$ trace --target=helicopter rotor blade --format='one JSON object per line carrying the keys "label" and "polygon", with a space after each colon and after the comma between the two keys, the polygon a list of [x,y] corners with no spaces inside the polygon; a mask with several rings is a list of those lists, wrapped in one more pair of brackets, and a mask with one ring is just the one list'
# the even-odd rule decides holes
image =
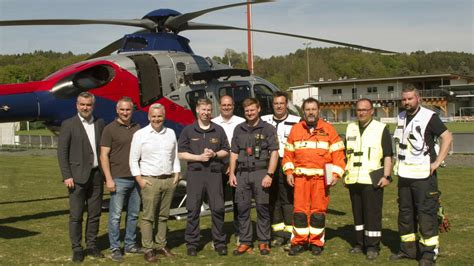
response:
{"label": "helicopter rotor blade", "polygon": [[[295,34],[256,29],[251,29],[251,31],[256,32],[286,36],[316,41],[334,44],[363,50],[388,54],[395,54],[398,52],[364,46],[356,44],[342,42],[320,38]],[[199,23],[189,22],[184,25],[182,30],[238,30],[247,31],[247,28],[243,28],[230,26]]]}
{"label": "helicopter rotor blade", "polygon": [[104,20],[100,19],[41,19],[35,19],[33,20],[10,20],[0,21],[0,26],[21,26],[44,25],[75,25],[98,24],[117,25],[126,26],[139,27],[151,30],[155,29],[156,23],[149,19],[108,19]]}
{"label": "helicopter rotor blade", "polygon": [[234,7],[239,6],[250,4],[256,4],[270,2],[274,2],[274,0],[253,0],[253,1],[231,4],[215,7],[198,11],[187,13],[180,15],[172,17],[170,17],[166,20],[164,25],[171,30],[179,32],[181,30],[181,26],[185,25],[187,22],[205,14],[215,11]]}

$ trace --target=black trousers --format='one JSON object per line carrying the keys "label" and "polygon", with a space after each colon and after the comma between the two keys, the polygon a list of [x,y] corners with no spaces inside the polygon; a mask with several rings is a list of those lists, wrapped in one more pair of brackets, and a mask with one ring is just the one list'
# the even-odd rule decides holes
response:
{"label": "black trousers", "polygon": [[87,216],[85,236],[86,244],[86,248],[96,248],[96,242],[99,226],[101,213],[103,190],[103,184],[104,180],[102,175],[97,168],[92,170],[88,181],[84,184],[75,183],[74,189],[69,189],[69,203],[70,207],[69,224],[69,233],[73,251],[78,251],[82,250],[82,233],[83,213],[86,206],[87,206]]}
{"label": "black trousers", "polygon": [[293,222],[293,215],[294,189],[288,184],[286,180],[286,176],[283,171],[281,163],[282,159],[279,157],[278,163],[275,174],[272,181],[272,185],[270,189],[270,215],[271,223],[273,230],[273,237],[280,237],[286,240],[289,240],[291,236],[291,231],[284,230],[286,226],[292,226]]}
{"label": "black trousers", "polygon": [[250,215],[252,204],[252,198],[255,199],[257,213],[256,230],[257,239],[262,243],[269,244],[271,236],[269,205],[269,189],[262,187],[261,183],[266,174],[267,170],[263,169],[264,170],[258,170],[251,172],[238,172],[237,175],[236,202],[238,207],[238,215],[240,228],[239,233],[240,242],[244,244],[252,245],[253,239],[253,228]]}
{"label": "black trousers", "polygon": [[[400,177],[398,182],[399,212],[398,223],[399,233],[401,237],[401,252],[415,259],[419,255],[424,259],[435,260],[437,255],[438,239],[438,222],[437,213],[439,206],[439,196],[436,171],[433,175],[425,179],[413,179]],[[419,230],[420,235],[420,239],[417,244],[415,236]]]}
{"label": "black trousers", "polygon": [[356,235],[356,245],[368,249],[372,248],[378,251],[381,239],[382,219],[383,195],[383,188],[375,188],[370,184],[359,184],[357,183],[348,185],[350,196]]}
{"label": "black trousers", "polygon": [[223,187],[224,201],[225,202],[229,197],[229,193],[233,204],[233,219],[234,233],[237,237],[239,234],[239,228],[240,228],[238,220],[238,208],[235,199],[235,187],[231,187],[228,183],[229,177],[227,174],[223,173],[222,176]]}
{"label": "black trousers", "polygon": [[216,248],[226,245],[226,235],[224,231],[224,218],[225,210],[223,193],[222,178],[221,173],[215,173],[207,171],[187,171],[187,184],[186,189],[187,193],[186,204],[187,212],[187,223],[185,233],[185,241],[188,248],[198,248],[200,237],[200,226],[199,228],[201,208],[203,203],[205,194],[207,194],[209,199],[209,205],[212,217],[212,228],[211,230],[214,243]]}

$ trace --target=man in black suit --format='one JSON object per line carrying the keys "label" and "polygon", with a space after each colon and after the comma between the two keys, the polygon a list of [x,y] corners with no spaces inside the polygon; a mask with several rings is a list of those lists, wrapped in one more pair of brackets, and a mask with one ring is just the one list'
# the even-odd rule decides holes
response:
{"label": "man in black suit", "polygon": [[102,131],[105,126],[104,120],[96,118],[92,116],[95,100],[94,95],[88,92],[81,92],[77,98],[76,107],[79,114],[62,122],[58,143],[58,159],[64,183],[68,189],[69,193],[70,214],[69,221],[69,232],[73,253],[72,262],[80,262],[84,260],[84,253],[81,242],[82,240],[82,225],[84,208],[87,201],[87,217],[85,237],[86,241],[86,253],[91,256],[101,258],[105,257],[96,246],[96,240],[99,228],[103,190],[103,176],[99,169],[99,142]]}

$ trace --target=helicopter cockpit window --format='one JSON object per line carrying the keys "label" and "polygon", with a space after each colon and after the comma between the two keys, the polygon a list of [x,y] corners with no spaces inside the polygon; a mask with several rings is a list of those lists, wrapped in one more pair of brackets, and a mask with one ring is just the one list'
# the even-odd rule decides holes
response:
{"label": "helicopter cockpit window", "polygon": [[219,89],[219,98],[225,95],[228,95],[232,97],[234,101],[235,105],[234,110],[234,114],[241,117],[244,117],[244,111],[242,106],[242,102],[246,99],[250,97],[251,97],[250,88],[247,86],[236,86],[232,87],[228,86],[230,87],[223,87]]}
{"label": "helicopter cockpit window", "polygon": [[254,87],[255,99],[256,97],[259,101],[261,106],[261,111],[260,115],[264,115],[271,114],[273,113],[273,109],[272,105],[273,101],[273,91],[268,87],[262,84],[255,84]]}
{"label": "helicopter cockpit window", "polygon": [[139,37],[130,37],[126,39],[126,42],[123,48],[123,50],[141,50],[145,48],[147,48],[148,44],[147,40],[143,38]]}
{"label": "helicopter cockpit window", "polygon": [[186,99],[190,108],[194,115],[196,115],[196,103],[198,99],[202,98],[206,98],[206,91],[204,90],[196,90],[186,93]]}

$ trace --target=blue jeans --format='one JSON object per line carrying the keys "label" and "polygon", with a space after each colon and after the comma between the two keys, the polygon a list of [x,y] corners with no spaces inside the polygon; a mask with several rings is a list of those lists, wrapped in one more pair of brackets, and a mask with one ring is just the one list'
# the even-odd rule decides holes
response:
{"label": "blue jeans", "polygon": [[120,225],[121,215],[125,202],[127,202],[127,211],[124,243],[126,248],[136,245],[136,230],[140,208],[141,199],[140,201],[139,185],[132,176],[129,178],[113,178],[116,185],[116,191],[109,194],[111,195],[109,208],[108,231],[110,245],[110,249],[112,250],[120,247]]}

